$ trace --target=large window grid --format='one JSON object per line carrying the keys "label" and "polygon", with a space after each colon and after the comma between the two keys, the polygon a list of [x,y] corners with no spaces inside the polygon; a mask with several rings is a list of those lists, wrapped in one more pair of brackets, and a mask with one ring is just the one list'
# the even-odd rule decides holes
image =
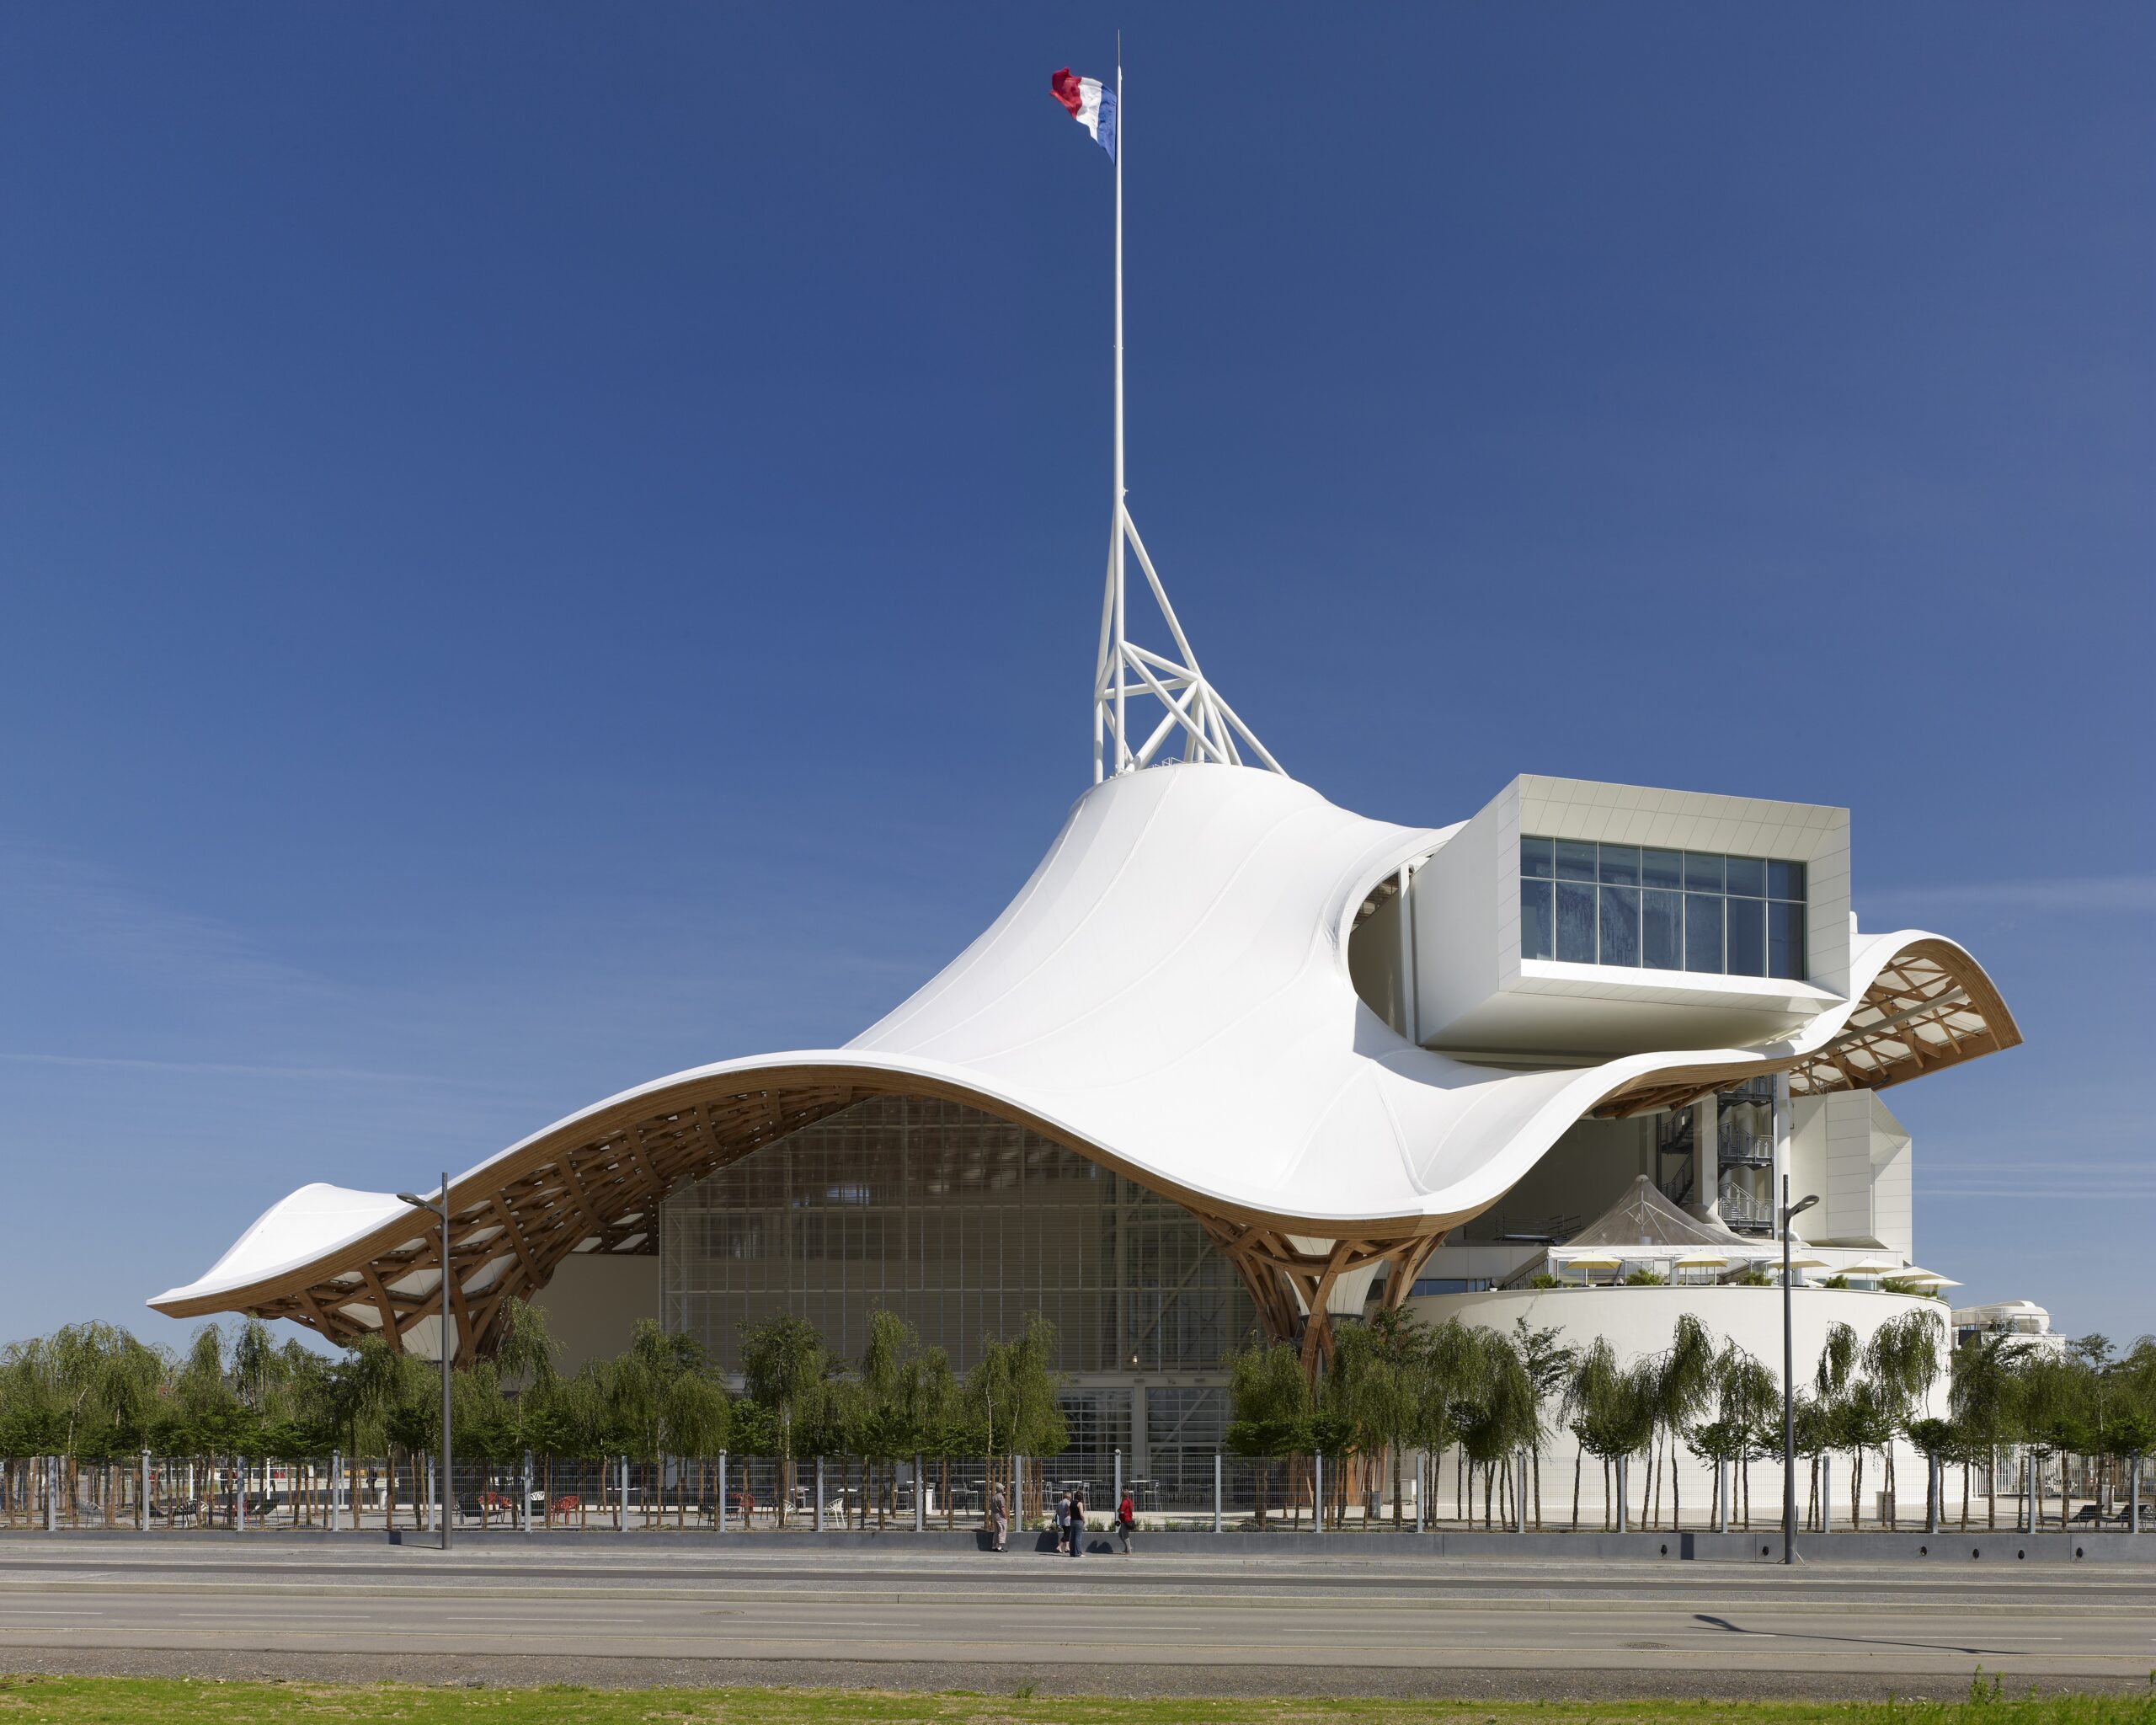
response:
{"label": "large window grid", "polygon": [[810,1318],[837,1354],[855,1359],[866,1344],[868,1313],[880,1306],[898,1312],[963,1371],[976,1360],[984,1335],[1011,1336],[1036,1310],[1057,1327],[1060,1369],[1071,1371],[1212,1370],[1254,1329],[1256,1311],[1237,1274],[1185,1210],[1040,1136],[958,1103],[886,1097],[862,1102],[671,1194],[661,1207],[663,1315],[668,1329],[696,1336],[728,1370],[739,1370],[740,1327],[784,1314]]}
{"label": "large window grid", "polygon": [[1529,836],[1520,840],[1520,957],[1606,966],[1802,980],[1806,975],[1806,866],[1799,862]]}

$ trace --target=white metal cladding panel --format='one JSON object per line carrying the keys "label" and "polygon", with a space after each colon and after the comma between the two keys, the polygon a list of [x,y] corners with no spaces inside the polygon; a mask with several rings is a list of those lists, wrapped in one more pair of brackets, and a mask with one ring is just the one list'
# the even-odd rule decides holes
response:
{"label": "white metal cladding panel", "polygon": [[1855,1242],[1873,1238],[1875,1222],[1871,1203],[1872,1181],[1870,1097],[1866,1092],[1830,1094],[1824,1100],[1826,1190],[1823,1195],[1827,1215],[1823,1237],[1832,1240]]}

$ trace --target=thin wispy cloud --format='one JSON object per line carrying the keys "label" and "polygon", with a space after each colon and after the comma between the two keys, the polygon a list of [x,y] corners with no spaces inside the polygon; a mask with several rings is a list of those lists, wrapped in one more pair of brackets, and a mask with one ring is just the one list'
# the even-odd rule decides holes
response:
{"label": "thin wispy cloud", "polygon": [[455,1084],[459,1081],[409,1073],[348,1068],[161,1060],[129,1057],[63,1055],[49,1053],[0,1051],[0,1063],[31,1064],[69,1067],[115,1069],[173,1074],[365,1082],[400,1085]]}
{"label": "thin wispy cloud", "polygon": [[189,989],[323,996],[336,991],[328,980],[276,959],[244,933],[211,917],[158,903],[104,866],[18,843],[0,841],[0,921],[24,923],[85,957],[108,964],[145,981]]}
{"label": "thin wispy cloud", "polygon": [[1863,894],[1860,911],[1924,911],[1935,908],[2034,911],[2051,913],[2156,911],[2156,872],[2094,876],[2043,878],[1892,888]]}

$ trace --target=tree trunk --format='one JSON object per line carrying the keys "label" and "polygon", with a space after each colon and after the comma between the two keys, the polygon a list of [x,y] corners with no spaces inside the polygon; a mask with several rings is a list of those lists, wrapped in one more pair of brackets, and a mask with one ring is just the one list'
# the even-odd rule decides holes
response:
{"label": "tree trunk", "polygon": [[1575,1480],[1571,1525],[1573,1530],[1577,1530],[1579,1525],[1582,1472],[1583,1462],[1583,1449],[1576,1448]]}

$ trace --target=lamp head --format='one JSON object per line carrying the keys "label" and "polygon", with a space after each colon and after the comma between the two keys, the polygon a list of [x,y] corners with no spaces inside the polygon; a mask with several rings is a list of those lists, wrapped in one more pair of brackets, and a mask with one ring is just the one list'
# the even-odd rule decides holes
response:
{"label": "lamp head", "polygon": [[1817,1194],[1812,1194],[1797,1200],[1786,1208],[1785,1215],[1790,1218],[1816,1205],[1820,1201]]}
{"label": "lamp head", "polygon": [[399,1192],[396,1195],[400,1201],[415,1208],[433,1210],[437,1207],[433,1200],[424,1199],[408,1192]]}

